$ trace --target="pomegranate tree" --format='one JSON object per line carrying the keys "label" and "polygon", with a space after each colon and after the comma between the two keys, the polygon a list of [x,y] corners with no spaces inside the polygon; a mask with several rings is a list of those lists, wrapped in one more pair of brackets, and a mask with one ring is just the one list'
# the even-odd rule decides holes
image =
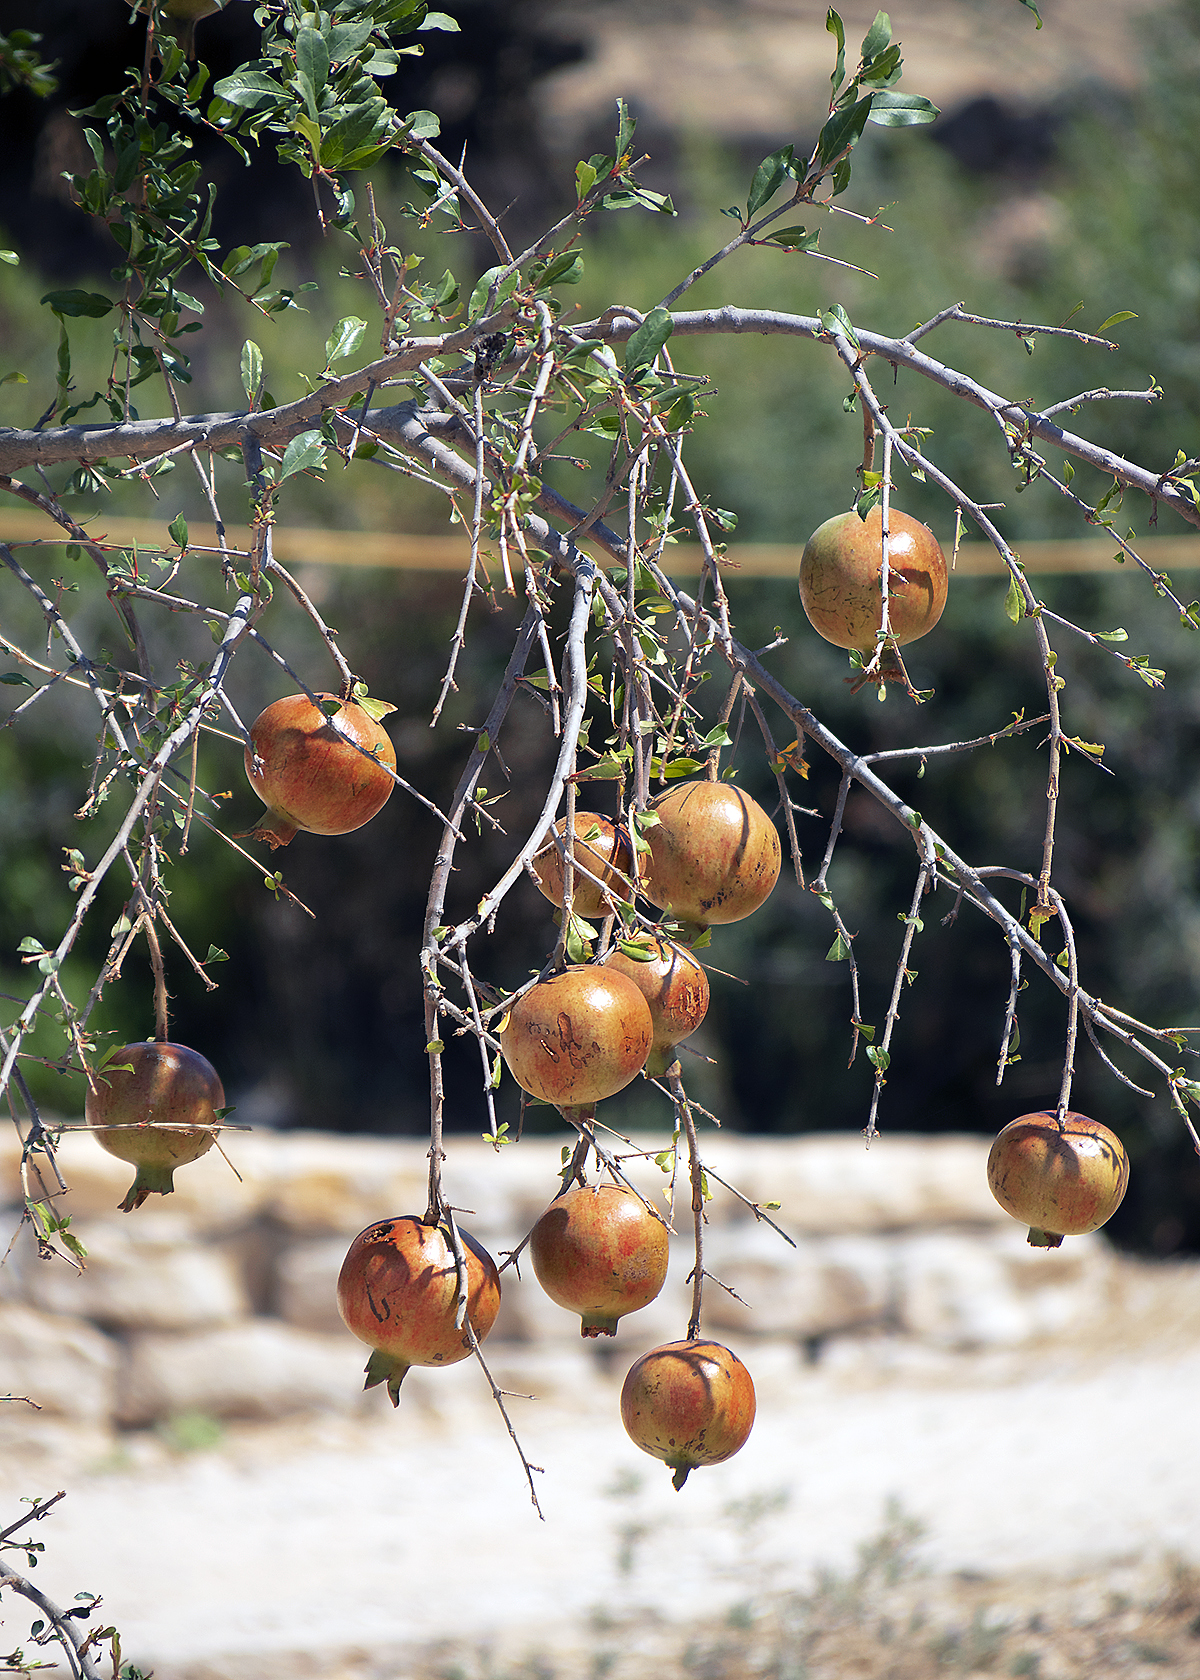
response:
{"label": "pomegranate tree", "polygon": [[319,706],[302,693],[284,697],[265,708],[250,727],[251,746],[245,748],[245,770],[253,787],[268,808],[267,815],[250,833],[275,848],[287,845],[298,831],[327,835],[343,835],[362,826],[380,811],[394,788],[395,751],[375,712],[386,713],[394,708],[372,700],[370,710],[355,700],[338,701],[337,696],[318,694]]}
{"label": "pomegranate tree", "polygon": [[535,1275],[545,1292],[560,1306],[580,1314],[582,1336],[615,1335],[619,1318],[645,1306],[660,1293],[667,1274],[669,1237],[666,1225],[629,1188],[611,1183],[590,1187],[575,1186],[559,1196],[540,1217],[531,1233],[530,1248]]}
{"label": "pomegranate tree", "polygon": [[[617,899],[627,900],[631,895],[632,859],[627,841],[610,819],[597,813],[577,811],[574,818],[574,840],[571,850],[574,863],[580,865],[607,887]],[[533,864],[540,891],[555,905],[562,907],[564,895],[564,870],[562,854],[552,838],[534,857]],[[577,871],[573,875],[573,912],[587,919],[608,915],[608,906],[601,887]],[[561,838],[567,830],[564,817],[556,824],[555,833]]]}
{"label": "pomegranate tree", "polygon": [[539,1100],[562,1107],[587,1108],[623,1089],[643,1068],[655,1036],[649,1008],[640,990],[625,975],[605,967],[578,964],[537,983],[514,1004],[499,1037],[506,1064],[521,1087]]}
{"label": "pomegranate tree", "polygon": [[104,1066],[91,1075],[85,1099],[85,1120],[106,1152],[138,1168],[131,1188],[119,1206],[122,1211],[134,1211],[153,1193],[168,1194],[174,1190],[174,1170],[203,1156],[214,1144],[225,1104],[223,1086],[214,1068],[203,1056],[188,1047],[164,1041],[145,1041],[125,1046],[109,1055]]}
{"label": "pomegranate tree", "polygon": [[629,942],[612,950],[604,966],[627,976],[643,994],[649,1006],[655,1037],[644,1068],[648,1076],[659,1077],[675,1062],[675,1046],[690,1036],[701,1025],[708,1008],[710,989],[705,971],[686,950],[669,940],[649,938],[639,945]]}
{"label": "pomegranate tree", "polygon": [[1128,1185],[1129,1161],[1121,1141],[1109,1128],[1075,1111],[1067,1111],[1061,1128],[1054,1111],[1044,1110],[1020,1116],[1002,1129],[992,1145],[986,1170],[992,1194],[1005,1210],[1030,1226],[1028,1242],[1037,1247],[1060,1247],[1063,1236],[1095,1231],[1109,1219],[1120,1204]]}
{"label": "pomegranate tree", "polygon": [[[366,1389],[385,1382],[393,1405],[399,1405],[399,1387],[412,1366],[436,1367],[457,1363],[473,1352],[469,1330],[456,1322],[459,1295],[457,1267],[448,1232],[413,1215],[382,1220],[361,1232],[353,1241],[342,1264],[337,1285],[338,1310],[349,1331],[374,1350],[366,1367]],[[501,1294],[497,1269],[489,1253],[467,1233],[459,1231],[467,1273],[466,1320],[479,1343],[490,1333],[499,1309]]]}
{"label": "pomegranate tree", "polygon": [[680,783],[652,801],[649,808],[659,820],[643,832],[650,852],[640,860],[642,875],[639,890],[649,901],[683,923],[701,927],[744,920],[765,901],[777,883],[781,864],[781,847],[777,830],[760,805],[741,789],[726,782],[696,781]]}
{"label": "pomegranate tree", "polygon": [[725,1346],[704,1339],[668,1343],[646,1353],[633,1364],[624,1381],[620,1402],[623,1425],[636,1446],[674,1469],[673,1486],[679,1491],[693,1468],[722,1462],[738,1452],[750,1434],[757,1409],[753,1382],[744,1364]]}
{"label": "pomegranate tree", "polygon": [[[873,654],[882,623],[882,509],[877,504],[863,521],[853,509],[826,520],[809,538],[802,555],[798,586],[804,610],[817,633],[838,647],[856,650],[867,658]],[[888,619],[890,632],[899,646],[921,638],[937,624],[947,600],[948,578],[945,556],[930,528],[892,506],[889,511]]]}

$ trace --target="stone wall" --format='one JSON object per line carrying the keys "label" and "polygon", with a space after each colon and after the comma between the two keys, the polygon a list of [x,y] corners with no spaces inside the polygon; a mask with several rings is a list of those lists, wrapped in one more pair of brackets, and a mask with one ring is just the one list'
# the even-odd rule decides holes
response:
{"label": "stone wall", "polygon": [[[45,1416],[103,1427],[145,1427],[186,1413],[266,1419],[304,1410],[359,1407],[365,1349],[340,1325],[335,1280],[350,1237],[377,1218],[424,1210],[427,1161],[422,1142],[310,1134],[226,1134],[233,1169],[216,1151],[178,1173],[177,1192],[128,1215],[115,1211],[133,1173],[82,1132],[67,1132],[58,1156],[71,1193],[59,1203],[90,1255],[81,1275],[59,1261],[41,1261],[28,1229],[19,1230],[0,1275],[0,1391],[35,1399]],[[808,1359],[887,1338],[892,1346],[949,1349],[1016,1345],[1079,1323],[1100,1310],[1113,1260],[1099,1237],[1074,1239],[1055,1251],[1035,1250],[987,1191],[985,1139],[883,1136],[867,1151],[858,1135],[814,1135],[782,1140],[710,1135],[703,1144],[713,1193],[706,1236],[706,1267],[732,1291],[708,1285],[705,1328],[742,1349],[761,1339],[790,1341]],[[538,1138],[495,1152],[481,1140],[451,1139],[445,1183],[463,1223],[498,1259],[518,1244],[556,1190],[562,1140]],[[527,1267],[503,1273],[503,1310],[487,1347],[502,1346],[509,1364],[559,1348],[611,1359],[614,1343],[580,1343],[575,1319],[548,1301]],[[684,1192],[667,1285],[657,1302],[621,1324],[621,1358],[686,1333],[691,1218]],[[0,1134],[0,1250],[6,1246],[20,1219],[20,1153],[12,1131]],[[626,1170],[647,1196],[661,1196],[665,1180],[652,1161],[659,1142]],[[793,1248],[724,1186],[760,1203],[775,1202]]]}

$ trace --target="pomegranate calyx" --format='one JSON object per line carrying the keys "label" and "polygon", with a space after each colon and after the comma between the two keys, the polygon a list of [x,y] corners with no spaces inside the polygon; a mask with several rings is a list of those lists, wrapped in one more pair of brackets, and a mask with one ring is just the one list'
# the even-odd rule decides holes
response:
{"label": "pomegranate calyx", "polygon": [[143,1164],[138,1167],[135,1179],[123,1201],[118,1206],[118,1210],[128,1212],[139,1209],[152,1193],[167,1195],[174,1192],[173,1166]]}
{"label": "pomegranate calyx", "polygon": [[394,1408],[398,1408],[400,1399],[399,1390],[410,1366],[397,1358],[381,1350],[375,1349],[364,1368],[366,1376],[364,1391],[386,1382],[388,1395]]}
{"label": "pomegranate calyx", "polygon": [[1034,1227],[1030,1227],[1027,1240],[1030,1245],[1039,1248],[1056,1248],[1062,1245],[1063,1235]]}
{"label": "pomegranate calyx", "polygon": [[667,1075],[673,1069],[679,1070],[680,1066],[675,1044],[652,1047],[642,1072],[649,1078],[659,1078]]}
{"label": "pomegranate calyx", "polygon": [[619,1319],[619,1315],[612,1316],[599,1313],[586,1313],[581,1316],[581,1336],[588,1338],[596,1338],[600,1336],[616,1336]]}
{"label": "pomegranate calyx", "polygon": [[299,830],[299,826],[284,811],[268,808],[263,821],[249,831],[244,831],[232,837],[237,838],[247,838],[267,842],[273,851],[289,844]]}
{"label": "pomegranate calyx", "polygon": [[677,1491],[681,1490],[687,1479],[693,1466],[689,1464],[680,1464],[674,1468],[674,1473],[672,1477],[672,1486]]}

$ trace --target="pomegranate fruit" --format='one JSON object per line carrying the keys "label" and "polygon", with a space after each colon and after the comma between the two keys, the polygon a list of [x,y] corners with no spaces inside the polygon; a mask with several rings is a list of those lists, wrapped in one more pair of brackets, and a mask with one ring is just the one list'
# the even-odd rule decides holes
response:
{"label": "pomegranate fruit", "polygon": [[781,843],[774,825],[754,799],[730,783],[699,781],[678,784],[651,802],[650,809],[660,821],[643,832],[650,849],[640,860],[642,874],[639,889],[649,901],[685,923],[703,927],[743,920],[763,903],[776,885],[781,865]]}
{"label": "pomegranate fruit", "polygon": [[[876,505],[862,521],[854,509],[826,520],[810,537],[802,554],[798,590],[807,617],[821,636],[835,645],[871,656],[882,621],[882,508]],[[898,645],[906,644],[923,636],[937,624],[946,603],[948,587],[947,565],[940,544],[927,526],[893,507],[889,512],[889,568],[888,601],[889,627]]]}
{"label": "pomegranate fruit", "polygon": [[639,989],[624,974],[591,965],[577,965],[537,983],[515,1003],[500,1035],[501,1050],[511,1073],[525,1091],[543,1101],[562,1107],[588,1107],[620,1091],[642,1070],[654,1037],[649,1007]]}
{"label": "pomegranate fruit", "polygon": [[[447,1231],[412,1215],[382,1220],[359,1233],[346,1253],[337,1282],[338,1309],[349,1331],[374,1350],[366,1367],[366,1389],[385,1382],[393,1406],[399,1406],[399,1387],[411,1366],[447,1366],[467,1358],[473,1349],[465,1326],[456,1326],[458,1287],[455,1259]],[[467,1321],[481,1343],[493,1327],[500,1305],[501,1292],[497,1269],[489,1253],[467,1233],[459,1231],[467,1270]]]}
{"label": "pomegranate fruit", "polygon": [[[632,862],[627,842],[610,819],[596,813],[576,811],[574,818],[573,860],[603,882],[618,899],[627,900],[631,895]],[[563,903],[564,885],[563,858],[555,842],[550,839],[532,860],[542,895],[561,908]],[[609,914],[607,903],[600,888],[585,876],[575,873],[573,883],[573,911],[585,920]],[[561,837],[567,831],[564,817],[556,824],[555,833]]]}
{"label": "pomegranate fruit", "polygon": [[130,1044],[110,1055],[105,1066],[93,1075],[85,1100],[85,1119],[106,1152],[138,1168],[132,1185],[119,1209],[133,1212],[152,1193],[171,1194],[174,1170],[203,1156],[215,1141],[225,1100],[221,1080],[208,1060],[190,1048],[160,1040]]}
{"label": "pomegranate fruit", "polygon": [[542,1289],[560,1306],[580,1314],[582,1336],[615,1335],[618,1319],[647,1305],[661,1292],[668,1266],[668,1232],[664,1223],[653,1215],[637,1196],[626,1187],[607,1183],[593,1187],[575,1187],[558,1196],[537,1221],[529,1240],[533,1267]]}
{"label": "pomegranate fruit", "polygon": [[607,957],[605,966],[626,975],[640,989],[649,1006],[655,1035],[645,1066],[646,1073],[657,1078],[675,1061],[675,1046],[695,1032],[703,1020],[708,1007],[710,991],[705,971],[688,952],[664,938],[647,942],[648,961],[635,958],[618,946]]}
{"label": "pomegranate fruit", "polygon": [[722,1462],[738,1452],[750,1434],[757,1409],[753,1382],[744,1364],[722,1344],[702,1340],[667,1343],[642,1355],[627,1372],[621,1395],[621,1416],[626,1431],[637,1446],[674,1469],[673,1486],[679,1491],[693,1468]]}
{"label": "pomegranate fruit", "polygon": [[1059,1247],[1063,1236],[1093,1232],[1108,1220],[1120,1204],[1129,1182],[1129,1161],[1121,1141],[1110,1129],[1078,1112],[1068,1110],[1061,1130],[1054,1111],[1045,1110],[1020,1116],[1002,1129],[992,1145],[987,1166],[988,1184],[995,1198],[1006,1211],[1030,1226],[1029,1243],[1039,1247]]}
{"label": "pomegranate fruit", "polygon": [[[359,828],[376,815],[389,798],[395,784],[388,772],[396,769],[394,746],[379,722],[355,700],[343,701],[331,718],[304,693],[284,697],[265,708],[250,727],[251,746],[244,754],[247,777],[269,810],[265,819],[249,833],[276,848],[287,845],[298,831],[340,836]],[[367,757],[345,738],[346,734],[373,757]],[[319,700],[336,701],[336,696],[320,695]]]}

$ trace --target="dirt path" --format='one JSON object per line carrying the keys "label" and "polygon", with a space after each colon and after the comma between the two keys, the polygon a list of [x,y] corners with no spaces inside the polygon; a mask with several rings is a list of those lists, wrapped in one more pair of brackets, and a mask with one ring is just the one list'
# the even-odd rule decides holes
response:
{"label": "dirt path", "polygon": [[[666,1471],[628,1444],[616,1414],[618,1374],[605,1378],[577,1348],[534,1364],[507,1353],[496,1362],[506,1387],[536,1386],[547,1399],[512,1404],[528,1452],[545,1470],[536,1480],[547,1521],[533,1515],[515,1454],[469,1366],[409,1378],[399,1414],[380,1404],[361,1417],[232,1430],[213,1450],[174,1455],[153,1437],[136,1437],[108,1464],[11,1462],[0,1468],[4,1507],[67,1483],[70,1495],[45,1527],[40,1585],[67,1602],[80,1587],[102,1592],[132,1660],[153,1664],[158,1679],[415,1673],[395,1653],[438,1647],[450,1653],[542,1653],[542,1662],[591,1651],[636,1627],[665,1630],[808,1587],[817,1568],[851,1566],[857,1548],[879,1533],[889,1499],[927,1530],[919,1555],[937,1575],[1107,1579],[1113,1569],[1157,1568],[1169,1553],[1200,1561],[1200,1462],[1195,1423],[1200,1370],[1194,1276],[1174,1307],[1152,1294],[1134,1301],[1112,1339],[1007,1355],[933,1355],[881,1344],[806,1367],[789,1343],[749,1348],[759,1393],[759,1418],[747,1448],[727,1465],[697,1473],[677,1496]],[[447,1659],[431,1672],[472,1674]]]}

